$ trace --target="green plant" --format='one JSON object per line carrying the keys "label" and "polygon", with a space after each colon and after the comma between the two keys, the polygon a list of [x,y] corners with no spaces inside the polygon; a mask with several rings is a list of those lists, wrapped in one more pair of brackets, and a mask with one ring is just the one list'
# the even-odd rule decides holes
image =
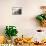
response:
{"label": "green plant", "polygon": [[45,19],[46,21],[46,14],[43,14],[36,16],[36,19],[40,21],[43,21]]}
{"label": "green plant", "polygon": [[5,33],[7,37],[8,36],[10,39],[12,36],[16,36],[18,32],[15,26],[6,26],[6,27],[5,31],[6,29]]}

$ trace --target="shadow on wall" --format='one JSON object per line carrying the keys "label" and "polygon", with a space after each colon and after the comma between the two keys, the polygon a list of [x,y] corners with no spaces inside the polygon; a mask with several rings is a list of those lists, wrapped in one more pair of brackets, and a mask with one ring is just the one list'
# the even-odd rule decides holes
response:
{"label": "shadow on wall", "polygon": [[35,28],[35,26],[38,27],[40,26],[39,21],[36,20],[36,17],[31,17],[30,20],[31,25],[34,25]]}

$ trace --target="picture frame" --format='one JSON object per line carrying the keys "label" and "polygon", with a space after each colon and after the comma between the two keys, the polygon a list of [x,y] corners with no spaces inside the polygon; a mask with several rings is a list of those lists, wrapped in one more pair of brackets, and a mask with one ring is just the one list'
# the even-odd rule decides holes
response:
{"label": "picture frame", "polygon": [[22,7],[12,7],[12,15],[21,15],[22,13]]}

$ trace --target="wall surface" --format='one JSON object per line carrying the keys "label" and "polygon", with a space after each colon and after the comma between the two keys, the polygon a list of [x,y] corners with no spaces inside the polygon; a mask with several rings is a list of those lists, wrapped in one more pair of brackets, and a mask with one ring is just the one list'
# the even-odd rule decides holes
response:
{"label": "wall surface", "polygon": [[[38,29],[42,29],[46,30],[45,28],[40,27],[36,21],[35,17],[36,15],[41,13],[40,6],[45,5],[46,5],[46,0],[0,0],[0,34],[2,34],[3,33],[4,35],[4,30],[6,25],[15,25],[17,27],[18,31],[19,31],[18,36],[21,36],[23,34],[25,36],[31,36],[32,34],[36,34],[36,30]],[[12,15],[12,7],[22,7],[22,15]],[[40,34],[41,34],[41,33],[40,32]],[[41,36],[40,35],[40,37],[41,37]]]}

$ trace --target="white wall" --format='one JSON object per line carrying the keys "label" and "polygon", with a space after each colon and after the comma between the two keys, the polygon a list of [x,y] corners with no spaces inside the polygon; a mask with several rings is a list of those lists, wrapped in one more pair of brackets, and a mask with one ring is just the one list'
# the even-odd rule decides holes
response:
{"label": "white wall", "polygon": [[[40,8],[39,8],[41,5],[46,5],[46,0],[0,0],[0,32],[1,34],[4,33],[4,29],[6,25],[15,25],[17,28],[19,32],[19,35],[23,33],[25,36],[27,35],[27,36],[31,36],[31,32],[33,34],[33,33],[36,33],[36,29],[38,29],[41,28],[38,26],[38,23],[36,21],[35,18],[37,14],[40,14],[41,13]],[[19,16],[15,15],[14,16],[12,15],[12,7],[22,7],[22,10],[24,10],[22,11],[23,12],[22,15],[21,15],[20,16],[18,15]],[[46,29],[45,29],[46,30]],[[1,32],[2,32],[2,33]]]}

